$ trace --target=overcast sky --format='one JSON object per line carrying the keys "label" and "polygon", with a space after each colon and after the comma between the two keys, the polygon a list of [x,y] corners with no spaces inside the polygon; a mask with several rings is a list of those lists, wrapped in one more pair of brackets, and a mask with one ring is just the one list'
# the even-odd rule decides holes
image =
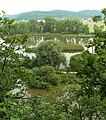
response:
{"label": "overcast sky", "polygon": [[7,14],[15,14],[24,12],[33,11],[39,10],[41,11],[56,10],[54,9],[64,10],[77,11],[89,9],[90,10],[101,10],[102,8],[106,8],[106,0],[0,0],[0,10],[4,10],[6,13]]}

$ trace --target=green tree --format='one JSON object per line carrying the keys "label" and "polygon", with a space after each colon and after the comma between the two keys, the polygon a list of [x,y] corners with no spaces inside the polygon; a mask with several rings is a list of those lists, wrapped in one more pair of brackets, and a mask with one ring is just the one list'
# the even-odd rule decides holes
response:
{"label": "green tree", "polygon": [[74,19],[76,18],[72,19],[74,18],[70,18],[66,19],[58,20],[56,23],[56,32],[59,33],[65,33],[72,34],[85,33],[89,33],[89,29],[87,25],[83,25],[83,23],[78,19]]}
{"label": "green tree", "polygon": [[55,27],[56,19],[55,19],[51,17],[47,17],[43,20],[45,20],[43,28],[43,32],[45,33],[46,32],[54,33],[55,29]]}
{"label": "green tree", "polygon": [[27,21],[16,21],[18,22],[15,21],[12,26],[13,26],[14,29],[11,29],[10,35],[11,34],[24,34],[29,33],[29,22]]}
{"label": "green tree", "polygon": [[104,16],[104,23],[106,26],[106,8],[102,9],[101,11]]}
{"label": "green tree", "polygon": [[[106,86],[106,32],[104,31],[99,31],[98,33],[92,41],[88,43],[87,48],[91,47],[95,47],[95,52],[96,53],[92,54],[88,51],[89,50],[85,51],[79,55],[71,57],[70,62],[70,69],[77,72],[77,77],[78,75],[81,79],[78,80],[80,81],[76,81],[79,86],[78,89],[77,89],[73,91],[74,95],[74,97],[68,97],[71,101],[72,99],[71,103],[76,103],[76,107],[72,108],[74,107],[71,108],[72,111],[75,110],[74,115],[78,116],[77,120],[78,119],[82,120],[87,118],[90,120],[97,119],[95,118],[102,119],[106,119],[105,111],[101,108],[105,108],[106,96],[106,90],[104,86]],[[69,108],[68,106],[68,110],[70,111]],[[67,91],[66,93],[68,94]],[[71,89],[72,91],[72,88]],[[77,109],[74,109],[75,108]]]}
{"label": "green tree", "polygon": [[[92,94],[98,91],[102,94],[98,94],[100,95],[104,98],[106,94],[106,90],[104,89],[103,89],[106,84],[105,76],[106,72],[105,70],[106,68],[106,64],[105,66],[106,62],[106,32],[104,31],[99,31],[98,29],[98,33],[95,37],[93,41],[89,42],[87,46],[88,48],[91,47],[95,47],[95,54],[88,53],[90,52],[88,51],[83,52],[80,56],[72,57],[70,61],[70,67],[75,71],[76,71],[78,76],[83,77],[81,78],[85,80],[82,83],[85,89],[87,87],[87,91],[90,91],[86,93],[92,96]],[[88,84],[90,86],[87,86]],[[84,86],[85,84],[86,86]]]}
{"label": "green tree", "polygon": [[94,34],[96,35],[102,32],[104,28],[104,25],[100,26],[100,27],[95,24],[94,23],[93,29],[94,27]]}
{"label": "green tree", "polygon": [[43,32],[44,22],[42,19],[40,22],[39,20],[40,32],[42,33]]}
{"label": "green tree", "polygon": [[99,14],[98,16],[94,16],[93,18],[93,22],[97,22],[101,20],[101,16]]}
{"label": "green tree", "polygon": [[51,66],[42,66],[40,67],[36,67],[30,70],[27,70],[26,74],[27,73],[25,81],[28,86],[34,88],[49,89],[52,85],[56,86],[59,82],[59,78],[58,77],[55,73],[55,69]]}
{"label": "green tree", "polygon": [[30,20],[29,21],[29,31],[32,33],[39,33],[40,31],[40,27],[38,21],[36,19],[32,19]]}
{"label": "green tree", "polygon": [[[20,48],[20,44],[22,44],[27,40],[27,36],[23,36],[17,37],[16,35],[10,36],[12,27],[13,29],[12,25],[14,21],[7,18],[0,18],[0,22],[3,28],[1,32],[0,40],[3,41],[0,44],[0,78],[0,119],[2,120],[6,120],[6,119],[10,120],[13,118],[10,118],[16,115],[15,112],[19,113],[21,112],[16,109],[21,107],[19,107],[19,99],[22,100],[24,96],[23,91],[21,88],[22,87],[18,85],[18,81],[17,80],[21,78],[22,80],[23,76],[21,73],[22,73],[21,65],[20,64],[20,60],[22,57],[23,56],[19,54],[14,51]],[[21,90],[15,94],[12,91],[17,88]],[[24,84],[22,83],[24,82],[20,82],[20,85]],[[16,47],[17,45],[17,49]]]}
{"label": "green tree", "polygon": [[61,47],[58,45],[59,44],[53,41],[47,40],[48,41],[41,42],[38,46],[36,50],[36,57],[35,62],[37,66],[42,66],[47,65],[52,66],[58,68],[59,68],[60,64],[61,64],[65,65],[66,61],[66,59],[63,53],[60,52],[62,52]]}

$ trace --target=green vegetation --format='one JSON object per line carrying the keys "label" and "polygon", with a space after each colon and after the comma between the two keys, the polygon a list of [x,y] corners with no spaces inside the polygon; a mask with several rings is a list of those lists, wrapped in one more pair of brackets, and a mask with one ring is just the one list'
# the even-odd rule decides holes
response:
{"label": "green vegetation", "polygon": [[[51,17],[47,17],[45,18],[44,19],[44,20],[39,21],[35,19],[31,19],[27,21],[14,22],[16,23],[12,24],[12,28],[10,33],[11,35],[14,34],[24,34],[28,33],[27,34],[48,33],[53,33],[58,34],[56,33],[63,34],[78,34],[82,33],[87,34],[89,33],[89,29],[88,26],[83,24],[80,19],[71,18],[63,19],[56,19]],[[2,25],[0,29],[2,30],[3,29]]]}
{"label": "green vegetation", "polygon": [[57,85],[59,82],[60,81],[59,78],[55,73],[55,69],[51,66],[41,66],[40,68],[36,67],[31,70],[27,70],[26,73],[27,73],[25,81],[28,86],[32,88],[36,88],[47,89],[51,87],[52,85],[57,86]]}
{"label": "green vegetation", "polygon": [[[75,45],[69,44],[61,44],[60,47],[62,48],[62,52],[67,52],[71,53],[76,52],[80,52],[84,51],[84,47],[83,49],[82,45],[80,45],[76,44],[78,45],[74,44]],[[26,48],[25,51],[29,53],[36,53],[37,48],[33,47],[34,48]]]}
{"label": "green vegetation", "polygon": [[[0,18],[0,26],[4,29],[1,29],[0,57],[0,120],[105,120],[106,118],[106,31],[101,31],[97,33],[94,40],[88,43],[87,48],[95,46],[95,54],[92,54],[87,50],[78,55],[71,57],[70,61],[70,65],[64,70],[59,70],[57,66],[60,64],[61,56],[60,51],[61,53],[60,47],[59,49],[58,44],[52,41],[45,41],[39,44],[36,51],[37,55],[36,56],[37,62],[39,62],[39,67],[33,65],[32,68],[28,68],[22,65],[23,60],[24,61],[29,64],[29,60],[21,54],[16,53],[16,45],[18,45],[17,50],[24,49],[23,43],[27,40],[27,36],[20,36],[15,35],[11,36],[10,34],[12,27],[14,21],[6,18]],[[35,87],[44,89],[48,89],[52,86],[55,86],[59,84],[64,84],[64,89],[57,95],[56,93],[55,98],[52,97],[50,98],[46,96],[37,96],[37,95],[30,97],[28,96],[27,91],[28,86],[31,87]],[[104,21],[106,26],[106,9],[103,9],[102,12],[104,15]],[[70,72],[76,72],[73,74]],[[42,59],[46,57],[46,59]]]}
{"label": "green vegetation", "polygon": [[[23,76],[22,71],[20,63],[20,59],[22,59],[22,55],[17,54],[14,50],[15,50],[15,45],[24,44],[24,43],[27,39],[27,35],[18,37],[16,35],[10,36],[10,32],[12,28],[12,23],[13,25],[14,20],[10,20],[6,18],[0,18],[0,28],[1,26],[5,29],[2,29],[0,35],[1,33],[0,42],[1,40],[0,46],[1,50],[0,48],[0,118],[1,120],[12,119],[18,118],[18,117],[15,113],[15,109],[18,113],[17,108],[18,110],[19,99],[23,98],[23,90],[16,94],[12,94],[12,90],[17,89],[21,89],[21,86],[19,86],[17,80],[21,78],[22,80]],[[23,82],[19,83],[22,84],[23,84]]]}
{"label": "green vegetation", "polygon": [[106,29],[106,27],[103,22],[100,21],[96,23],[89,21],[91,22],[85,21],[84,24],[88,25],[90,33],[94,33],[94,25],[95,25],[99,26],[97,27],[104,26],[104,30],[103,28],[104,32]]}
{"label": "green vegetation", "polygon": [[38,67],[47,65],[52,66],[56,68],[59,68],[60,64],[61,64],[65,65],[66,63],[66,59],[63,53],[60,52],[62,52],[61,48],[58,44],[58,43],[55,42],[50,40],[50,42],[49,40],[42,42],[38,45],[38,46],[36,50],[36,57],[33,61],[32,63],[33,65],[31,66],[40,66]]}
{"label": "green vegetation", "polygon": [[75,52],[80,52],[84,51],[84,47],[83,49],[82,45],[78,45],[66,44],[61,44],[61,48],[63,49],[63,52],[72,52],[70,53]]}

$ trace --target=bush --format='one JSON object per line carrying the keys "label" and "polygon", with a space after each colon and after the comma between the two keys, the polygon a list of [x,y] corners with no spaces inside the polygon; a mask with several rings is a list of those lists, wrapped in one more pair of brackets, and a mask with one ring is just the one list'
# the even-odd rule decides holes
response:
{"label": "bush", "polygon": [[51,66],[44,66],[40,67],[41,68],[37,67],[33,68],[30,72],[29,70],[27,74],[28,76],[26,80],[26,84],[30,87],[43,88],[41,89],[49,88],[53,85],[57,85],[59,80],[59,78],[55,73],[55,69]]}
{"label": "bush", "polygon": [[49,75],[50,73],[54,73],[55,71],[55,69],[51,66],[49,66],[45,65],[47,66],[35,67],[32,69],[32,72],[38,76],[43,77]]}
{"label": "bush", "polygon": [[55,87],[58,83],[60,79],[56,74],[52,73],[48,76],[48,80],[47,78],[48,82],[52,85],[55,85]]}

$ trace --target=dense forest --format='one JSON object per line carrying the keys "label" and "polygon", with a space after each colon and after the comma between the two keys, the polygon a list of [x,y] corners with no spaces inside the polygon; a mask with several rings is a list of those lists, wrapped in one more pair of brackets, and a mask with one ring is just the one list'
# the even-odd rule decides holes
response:
{"label": "dense forest", "polygon": [[[89,33],[89,29],[87,25],[84,25],[82,21],[79,19],[68,18],[66,19],[60,19],[60,20],[52,18],[53,17],[47,17],[43,20],[39,21],[35,19],[31,19],[27,21],[22,21],[16,22],[12,25],[13,29],[11,30],[10,34],[19,34],[34,33],[57,33],[72,34],[76,34],[85,33],[85,34]],[[0,29],[2,32],[3,27],[2,25]]]}
{"label": "dense forest", "polygon": [[[16,30],[19,32],[18,26],[15,24],[13,19],[5,18],[1,17],[0,20],[0,80],[0,120],[60,120],[106,120],[106,31],[99,31],[95,34],[95,38],[91,41],[88,42],[86,50],[77,55],[71,57],[70,60],[69,66],[66,66],[66,59],[59,44],[55,41],[51,41],[49,40],[39,43],[36,49],[35,54],[36,52],[36,58],[30,59],[22,54],[15,51],[22,49],[26,47],[24,43],[28,40],[28,35],[20,33],[16,34],[18,33],[13,31]],[[41,96],[40,95],[30,96],[27,93],[29,88],[38,88],[41,90],[46,90],[48,91],[56,88],[54,87],[60,85],[64,86],[59,94],[53,98],[53,93],[51,96],[47,95]],[[74,22],[78,25],[75,29],[75,25],[71,31],[79,30],[78,28],[84,26],[78,20],[77,22],[81,24],[76,23],[76,20],[71,19]],[[106,10],[105,8],[101,11],[104,16],[104,23],[106,26]],[[95,53],[91,53],[87,50],[91,47],[95,47]],[[48,28],[50,29],[44,28],[45,32],[52,32],[52,25]],[[64,64],[65,68],[63,69],[59,69],[60,63]],[[70,19],[67,19],[66,21],[70,23]],[[35,26],[31,31],[36,30]],[[49,24],[48,20],[44,23],[48,22],[47,26]],[[56,21],[53,18],[52,21]],[[96,23],[97,21],[100,19],[96,19]],[[69,24],[65,25],[69,27]],[[27,25],[25,23],[25,28]],[[68,28],[66,32],[70,29]]]}

